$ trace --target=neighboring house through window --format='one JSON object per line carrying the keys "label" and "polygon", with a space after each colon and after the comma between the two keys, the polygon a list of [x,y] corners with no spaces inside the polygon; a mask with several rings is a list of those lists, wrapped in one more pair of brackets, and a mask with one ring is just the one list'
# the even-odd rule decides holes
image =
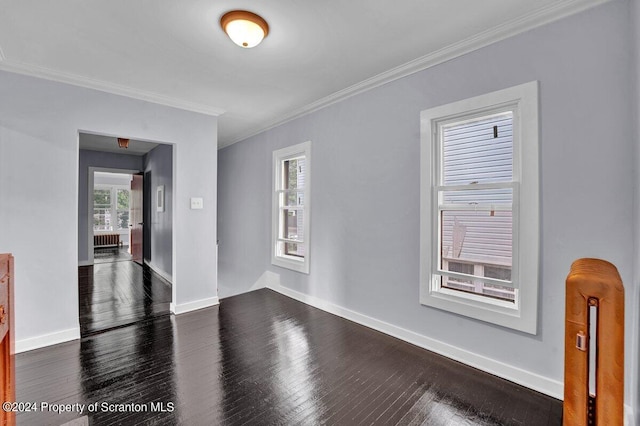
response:
{"label": "neighboring house through window", "polygon": [[536,334],[538,271],[538,122],[537,81],[423,111],[421,120],[421,303],[522,331]]}
{"label": "neighboring house through window", "polygon": [[272,258],[272,264],[305,273],[309,273],[309,223],[310,219],[309,208],[311,141],[278,150],[273,152],[273,203]]}

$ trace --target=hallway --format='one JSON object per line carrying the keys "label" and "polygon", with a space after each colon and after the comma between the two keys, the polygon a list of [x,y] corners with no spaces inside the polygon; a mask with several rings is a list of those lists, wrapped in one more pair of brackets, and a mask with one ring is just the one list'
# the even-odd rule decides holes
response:
{"label": "hallway", "polygon": [[81,336],[86,337],[109,329],[121,327],[145,320],[169,314],[169,306],[172,295],[171,284],[157,274],[146,265],[142,266],[129,260],[123,260],[127,257],[119,252],[113,254],[109,262],[108,255],[100,256],[100,262],[96,261],[95,265],[79,267],[78,279],[79,285],[79,313]]}

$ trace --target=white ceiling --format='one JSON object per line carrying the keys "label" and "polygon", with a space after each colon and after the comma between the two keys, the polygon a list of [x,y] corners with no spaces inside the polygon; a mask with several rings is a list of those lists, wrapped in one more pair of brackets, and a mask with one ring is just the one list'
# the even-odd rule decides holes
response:
{"label": "white ceiling", "polygon": [[[219,114],[219,146],[225,146],[282,122],[358,92],[452,58],[495,41],[607,1],[601,0],[372,0],[282,0],[268,2],[253,0],[101,0],[0,0],[0,68],[98,89],[213,115]],[[270,24],[270,35],[254,49],[240,49],[228,39],[217,23],[221,15],[232,9],[246,9],[262,15]]]}

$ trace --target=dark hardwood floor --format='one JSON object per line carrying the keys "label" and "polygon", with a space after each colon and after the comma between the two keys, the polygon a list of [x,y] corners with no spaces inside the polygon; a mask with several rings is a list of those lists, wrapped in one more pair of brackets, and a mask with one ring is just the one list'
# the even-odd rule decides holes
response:
{"label": "dark hardwood floor", "polygon": [[82,404],[85,410],[60,413],[45,411],[18,413],[18,423],[24,425],[57,425],[86,416],[92,425],[135,424],[186,425],[514,425],[561,425],[562,415],[561,402],[293,300],[269,290],[264,289],[222,300],[219,306],[176,316],[164,316],[85,337],[80,340],[19,354],[16,358],[17,400],[58,404]]}
{"label": "dark hardwood floor", "polygon": [[101,263],[110,263],[118,261],[127,261],[132,260],[132,256],[128,252],[128,246],[118,247],[102,248],[94,249],[94,264]]}
{"label": "dark hardwood floor", "polygon": [[172,296],[171,284],[166,281],[147,266],[143,266],[131,261],[123,261],[123,254],[114,253],[111,262],[105,262],[106,256],[102,256],[103,262],[90,266],[79,267],[79,315],[81,336],[86,336],[112,328],[125,326],[137,322],[164,315],[169,315],[169,306]]}

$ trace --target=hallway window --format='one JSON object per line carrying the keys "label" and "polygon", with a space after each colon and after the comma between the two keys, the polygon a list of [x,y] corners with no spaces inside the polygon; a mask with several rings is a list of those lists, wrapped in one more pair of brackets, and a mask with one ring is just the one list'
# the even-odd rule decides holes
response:
{"label": "hallway window", "polygon": [[129,226],[129,201],[130,191],[128,187],[112,185],[97,185],[94,189],[94,215],[93,213],[94,222],[93,231],[117,231],[128,230]]}
{"label": "hallway window", "polygon": [[538,278],[538,119],[537,82],[533,82],[427,110],[421,112],[421,300],[422,304],[534,334],[536,334]]}
{"label": "hallway window", "polygon": [[273,223],[272,238],[272,264],[305,273],[309,273],[309,200],[310,178],[310,156],[311,142],[307,142],[279,150],[273,152],[273,210],[272,219]]}

